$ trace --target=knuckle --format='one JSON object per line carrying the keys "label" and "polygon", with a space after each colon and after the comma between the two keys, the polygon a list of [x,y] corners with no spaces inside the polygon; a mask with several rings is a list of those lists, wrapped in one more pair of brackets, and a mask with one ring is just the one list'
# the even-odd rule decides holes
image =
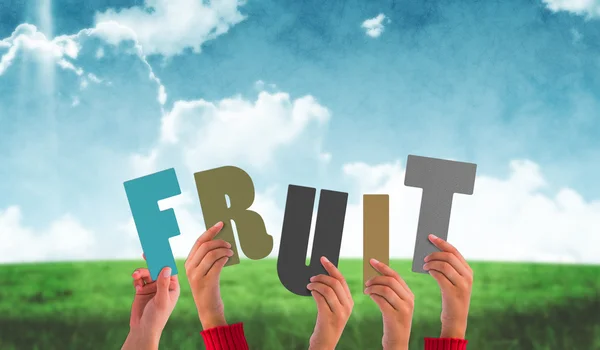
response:
{"label": "knuckle", "polygon": [[343,285],[339,280],[335,279],[334,280],[333,284],[336,286],[334,287],[341,288],[343,287]]}
{"label": "knuckle", "polygon": [[387,276],[385,276],[384,279],[385,285],[391,285],[395,284],[400,285],[399,281],[393,277]]}
{"label": "knuckle", "polygon": [[204,244],[202,244],[198,249],[196,253],[199,256],[203,257],[207,254],[208,250],[207,246]]}
{"label": "knuckle", "polygon": [[191,274],[187,274],[189,275],[187,276],[190,282],[198,282],[200,278],[199,274],[195,273],[189,273]]}
{"label": "knuckle", "polygon": [[212,250],[205,255],[205,259],[207,259],[211,261],[216,260],[219,256],[220,251],[217,249],[213,250]]}
{"label": "knuckle", "polygon": [[381,291],[383,295],[387,298],[387,297],[391,297],[395,294],[393,290],[388,286],[382,286]]}
{"label": "knuckle", "polygon": [[335,297],[335,293],[331,287],[327,286],[325,287],[324,288],[324,292],[327,298],[331,299]]}
{"label": "knuckle", "polygon": [[441,265],[441,268],[444,273],[450,273],[452,269],[451,265],[449,263],[445,262],[444,261]]}

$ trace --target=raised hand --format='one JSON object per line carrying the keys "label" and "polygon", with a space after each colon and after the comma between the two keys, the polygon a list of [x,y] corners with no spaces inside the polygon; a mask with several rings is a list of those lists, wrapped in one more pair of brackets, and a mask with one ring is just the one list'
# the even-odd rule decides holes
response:
{"label": "raised hand", "polygon": [[158,349],[158,346],[162,332],[178,300],[180,293],[180,288],[177,276],[171,276],[171,269],[167,267],[161,271],[156,281],[151,280],[150,273],[147,268],[142,268],[136,269],[132,275],[135,289],[135,294],[131,312],[130,323],[130,332],[122,348],[124,350],[143,350]]}
{"label": "raised hand", "polygon": [[377,276],[372,278],[366,282],[366,288],[364,291],[379,307],[381,311],[383,320],[383,333],[382,344],[384,350],[408,350],[414,305],[414,295],[405,282],[395,271],[385,264],[374,259],[370,259],[370,264],[383,276]]}
{"label": "raised hand", "polygon": [[325,257],[321,257],[320,261],[329,275],[321,274],[310,278],[310,282],[307,286],[316,302],[318,313],[315,328],[310,340],[310,350],[331,350],[335,348],[342,334],[346,324],[351,314],[354,304],[349,288],[341,272]]}
{"label": "raised hand", "polygon": [[208,329],[220,326],[227,325],[224,313],[224,307],[220,292],[220,274],[227,261],[233,254],[230,244],[223,240],[214,240],[214,238],[223,227],[223,223],[219,222],[205,232],[197,239],[186,260],[185,265],[186,272],[203,329]]}
{"label": "raised hand", "polygon": [[466,333],[467,323],[473,280],[473,271],[458,250],[446,241],[433,235],[429,235],[429,240],[442,252],[434,252],[426,257],[424,267],[437,282],[441,290],[442,300],[442,308],[441,319],[442,327],[441,338],[455,338],[464,339]]}

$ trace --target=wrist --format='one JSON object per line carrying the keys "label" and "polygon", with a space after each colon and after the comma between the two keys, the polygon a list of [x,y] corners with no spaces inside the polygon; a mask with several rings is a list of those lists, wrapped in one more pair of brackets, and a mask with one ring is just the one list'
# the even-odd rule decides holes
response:
{"label": "wrist", "polygon": [[466,325],[458,325],[446,326],[442,325],[442,332],[441,330],[440,338],[450,338],[465,339],[466,331]]}
{"label": "wrist", "polygon": [[309,350],[335,350],[335,345],[320,344],[316,343],[310,343],[309,346]]}
{"label": "wrist", "polygon": [[408,347],[409,343],[408,339],[404,340],[398,340],[400,341],[394,340],[387,340],[383,339],[382,344],[383,350],[408,350]]}
{"label": "wrist", "polygon": [[386,322],[384,319],[383,332],[382,343],[384,350],[404,350],[408,349],[412,322],[411,321],[405,322]]}
{"label": "wrist", "polygon": [[337,342],[333,343],[331,341],[315,338],[314,333],[309,342],[309,350],[335,350],[335,348],[337,344]]}
{"label": "wrist", "polygon": [[139,350],[157,350],[159,345],[160,339],[160,332],[148,332],[141,329],[135,328],[131,328],[123,347],[124,350]]}
{"label": "wrist", "polygon": [[227,324],[224,314],[199,315],[199,318],[203,329],[205,330],[221,326],[226,326]]}
{"label": "wrist", "polygon": [[387,337],[384,333],[384,337],[382,338],[382,342],[383,350],[408,350],[409,342],[409,336],[405,337],[401,337],[391,338]]}

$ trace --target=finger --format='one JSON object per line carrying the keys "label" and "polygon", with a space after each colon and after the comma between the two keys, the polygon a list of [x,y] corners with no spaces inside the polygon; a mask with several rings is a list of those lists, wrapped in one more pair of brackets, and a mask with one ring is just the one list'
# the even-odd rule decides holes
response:
{"label": "finger", "polygon": [[400,284],[408,293],[412,293],[412,292],[406,283],[399,275],[397,272],[387,265],[375,259],[370,259],[370,263],[376,271],[377,271],[382,274],[382,275],[391,277],[400,283]]}
{"label": "finger", "polygon": [[223,240],[210,240],[212,241],[205,242],[196,250],[194,254],[190,256],[186,262],[186,268],[193,268],[197,267],[204,258],[207,253],[212,250],[220,248],[231,248],[231,245],[227,242]]}
{"label": "finger", "polygon": [[432,234],[431,233],[428,237],[429,239],[436,247],[445,252],[448,252],[455,255],[460,261],[468,266],[468,264],[464,258],[456,248],[452,245],[446,241]]}
{"label": "finger", "polygon": [[386,299],[376,294],[372,293],[368,296],[379,306],[381,312],[384,313],[394,310],[394,308],[388,303]]}
{"label": "finger", "polygon": [[406,290],[400,283],[400,282],[393,278],[388,276],[377,276],[370,279],[365,283],[366,287],[369,287],[373,285],[380,285],[387,286],[393,290],[401,299],[406,300],[410,300],[412,297],[412,293]]}
{"label": "finger", "polygon": [[223,222],[220,221],[208,229],[201,235],[198,238],[190,251],[188,255],[188,257],[194,254],[194,253],[202,244],[203,243],[213,239],[221,230],[223,226]]}
{"label": "finger", "polygon": [[137,280],[141,281],[142,285],[144,284],[151,283],[152,281],[149,269],[145,268],[139,268],[133,271],[132,278],[133,276],[134,280]]}
{"label": "finger", "polygon": [[335,313],[340,313],[342,309],[342,305],[338,299],[336,294],[333,289],[324,283],[316,282],[314,283],[312,282],[307,285],[307,289],[317,292],[324,297],[330,310]]}
{"label": "finger", "polygon": [[343,275],[335,265],[324,256],[323,255],[320,260],[323,266],[330,276],[338,280],[342,285],[345,291],[346,295],[348,299],[352,300],[352,296],[348,285]]}
{"label": "finger", "polygon": [[332,311],[329,306],[325,298],[325,297],[315,290],[312,290],[311,293],[317,305],[317,309],[319,314],[323,314],[332,313]]}
{"label": "finger", "polygon": [[449,288],[453,287],[453,285],[445,276],[445,275],[435,270],[430,270],[429,273],[436,281],[439,286],[441,290],[446,290]]}
{"label": "finger", "polygon": [[402,301],[400,297],[389,287],[385,285],[371,285],[365,289],[365,294],[370,295],[375,294],[385,299],[387,303],[392,306],[396,310],[401,310],[402,306]]}
{"label": "finger", "polygon": [[432,271],[430,270],[436,271],[442,274],[448,281],[454,285],[458,285],[462,276],[448,263],[444,261],[434,260],[427,263],[423,265],[424,271]]}
{"label": "finger", "polygon": [[142,285],[136,285],[136,294],[139,295],[146,295],[155,294],[157,290],[157,282],[153,282],[148,284]]}
{"label": "finger", "polygon": [[209,270],[207,274],[207,276],[220,275],[221,272],[227,262],[229,258],[228,255],[217,260]]}
{"label": "finger", "polygon": [[177,291],[181,288],[180,287],[177,275],[172,275],[170,278],[169,287],[169,291]]}
{"label": "finger", "polygon": [[349,301],[347,297],[346,292],[341,282],[337,279],[327,275],[322,274],[315,276],[310,278],[310,282],[317,282],[325,284],[334,290],[338,299],[342,305],[348,305]]}
{"label": "finger", "polygon": [[233,250],[226,248],[219,248],[211,250],[207,253],[198,266],[194,273],[201,275],[199,276],[204,276],[208,274],[208,273],[215,263],[215,262],[224,257],[231,257],[233,254]]}
{"label": "finger", "polygon": [[434,261],[436,260],[440,261],[444,261],[450,264],[460,275],[465,277],[470,274],[470,271],[456,255],[446,252],[435,252],[425,257],[424,262],[426,263],[430,261]]}
{"label": "finger", "polygon": [[163,306],[166,306],[169,299],[169,287],[171,279],[171,268],[166,267],[162,269],[156,282],[157,288],[156,294],[157,302]]}

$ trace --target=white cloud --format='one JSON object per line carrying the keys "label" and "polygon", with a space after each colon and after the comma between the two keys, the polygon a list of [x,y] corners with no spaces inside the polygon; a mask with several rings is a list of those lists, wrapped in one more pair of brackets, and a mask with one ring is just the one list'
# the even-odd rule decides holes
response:
{"label": "white cloud", "polygon": [[[195,52],[200,52],[203,43],[227,32],[234,25],[244,20],[245,16],[239,12],[238,7],[243,5],[245,1],[237,0],[215,0],[208,2],[200,0],[146,0],[143,7],[134,7],[118,10],[110,9],[105,12],[96,14],[96,23],[101,23],[109,21],[113,21],[132,29],[143,48],[146,54],[161,54],[167,56],[172,56],[182,53],[186,48],[190,48]],[[113,35],[114,40],[119,40],[119,35]]]}
{"label": "white cloud", "polygon": [[[368,19],[363,22],[361,26],[365,31],[367,35],[371,37],[376,38],[380,36],[384,30],[384,26],[383,22],[387,17],[382,13],[377,16],[373,18]],[[388,18],[388,24],[390,21]]]}
{"label": "white cloud", "polygon": [[[511,172],[508,178],[502,179],[481,175],[477,177],[473,196],[456,194],[454,198],[448,239],[470,260],[600,263],[597,247],[600,242],[600,201],[587,202],[577,192],[567,188],[561,189],[551,196],[543,193],[547,185],[538,165],[529,161],[513,161],[510,165]],[[346,219],[342,254],[346,256],[362,256],[362,194],[390,194],[390,238],[391,256],[396,257],[412,258],[419,212],[421,195],[421,189],[404,186],[404,168],[397,162],[372,166],[362,163],[346,164],[343,172],[357,183],[356,194],[361,203],[355,202],[348,207]]]}
{"label": "white cloud", "polygon": [[582,15],[591,18],[600,17],[600,1],[596,0],[543,0],[543,1],[549,9],[555,12],[562,11],[570,12],[577,15]]}
{"label": "white cloud", "polygon": [[160,159],[166,159],[172,165],[178,157],[190,172],[216,165],[237,164],[245,164],[257,168],[263,168],[272,163],[276,153],[283,147],[295,145],[303,137],[309,137],[308,141],[314,145],[315,157],[327,163],[331,156],[321,151],[319,131],[312,133],[311,126],[316,125],[317,129],[329,120],[330,112],[316,101],[315,97],[309,96],[292,99],[289,94],[280,92],[271,93],[263,91],[258,94],[257,101],[250,101],[238,96],[214,102],[200,100],[175,102],[173,109],[163,117],[161,125],[161,138],[157,147],[151,150],[148,155],[133,155],[134,172],[141,175],[158,170]]}
{"label": "white cloud", "polygon": [[[95,28],[84,29],[76,34],[58,36],[52,39],[47,38],[36,26],[27,23],[18,25],[10,37],[0,40],[0,48],[5,50],[0,59],[0,77],[11,67],[19,53],[32,54],[39,59],[41,64],[52,63],[65,70],[74,72],[80,79],[80,85],[82,89],[87,87],[90,81],[99,83],[104,81],[92,73],[86,74],[84,67],[77,61],[82,44],[91,38],[99,38],[109,45],[116,45],[125,40],[130,41],[131,45],[127,53],[138,56],[142,63],[147,67],[149,79],[157,84],[157,99],[161,105],[165,104],[167,97],[164,86],[154,73],[152,68],[143,53],[140,45],[137,41],[135,33],[128,28],[113,21],[99,23]],[[101,47],[96,50],[96,59],[104,58],[104,51]],[[99,57],[98,52],[103,52]]]}
{"label": "white cloud", "polygon": [[23,216],[18,206],[12,206],[0,211],[0,257],[0,263],[41,261],[58,260],[85,260],[98,258],[94,248],[95,236],[93,232],[85,228],[68,213],[51,223],[47,229],[37,230],[23,225]]}
{"label": "white cloud", "polygon": [[71,37],[63,36],[59,36],[52,40],[48,40],[44,34],[38,31],[35,26],[28,24],[21,24],[15,30],[10,37],[3,39],[0,46],[7,49],[7,52],[3,54],[0,60],[0,77],[10,67],[20,50],[26,50],[37,55],[37,57],[53,60],[56,64],[65,69],[71,70],[80,75],[80,70],[67,60],[77,58],[78,50],[78,46]]}

